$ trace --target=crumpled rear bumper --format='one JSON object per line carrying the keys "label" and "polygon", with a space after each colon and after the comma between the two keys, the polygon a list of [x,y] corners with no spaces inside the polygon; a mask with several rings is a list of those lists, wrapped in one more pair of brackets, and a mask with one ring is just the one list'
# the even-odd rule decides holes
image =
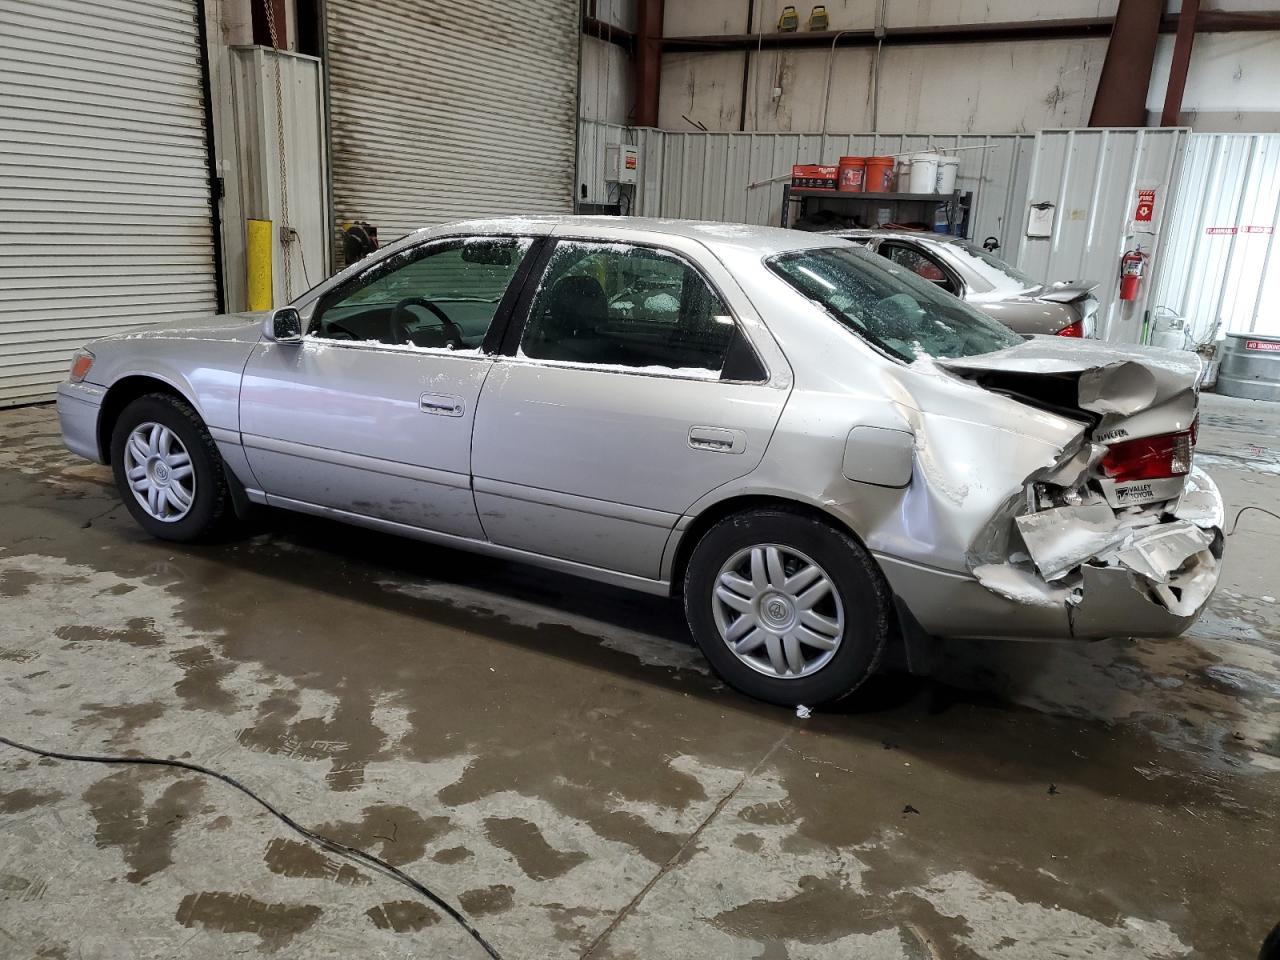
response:
{"label": "crumpled rear bumper", "polygon": [[1121,529],[1121,537],[1098,537],[1099,553],[1071,566],[1074,574],[1066,580],[1046,580],[1028,564],[996,564],[976,567],[972,577],[883,556],[878,558],[892,588],[928,632],[941,637],[990,637],[1040,639],[1097,639],[1116,636],[1169,637],[1180,635],[1200,616],[1218,583],[1221,563],[1223,504],[1215,483],[1202,471],[1193,469],[1181,500],[1161,522]]}

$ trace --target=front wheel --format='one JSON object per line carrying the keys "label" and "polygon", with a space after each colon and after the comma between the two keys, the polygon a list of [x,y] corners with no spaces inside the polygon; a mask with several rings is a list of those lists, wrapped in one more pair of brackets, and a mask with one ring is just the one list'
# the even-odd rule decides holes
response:
{"label": "front wheel", "polygon": [[686,613],[694,638],[717,673],[731,686],[758,699],[785,705],[814,705],[838,700],[852,693],[873,673],[884,652],[889,634],[889,593],[880,572],[865,548],[847,533],[818,518],[778,507],[734,514],[713,526],[695,547],[689,561],[684,594]]}
{"label": "front wheel", "polygon": [[224,466],[206,426],[188,403],[169,394],[149,394],[130,402],[114,425],[111,441],[111,462],[116,483],[126,506],[140,526],[156,538],[184,542],[206,539],[217,531],[231,514],[231,502]]}

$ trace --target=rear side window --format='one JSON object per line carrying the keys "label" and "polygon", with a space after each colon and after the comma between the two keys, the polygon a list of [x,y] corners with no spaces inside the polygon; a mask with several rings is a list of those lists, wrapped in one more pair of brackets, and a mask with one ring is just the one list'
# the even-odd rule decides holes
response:
{"label": "rear side window", "polygon": [[532,301],[519,353],[533,359],[616,368],[628,368],[711,377],[720,375],[737,333],[733,318],[718,295],[689,263],[666,251],[624,244],[561,241],[557,245]]}
{"label": "rear side window", "polygon": [[835,320],[898,359],[909,362],[920,356],[947,358],[977,355],[1007,348],[1023,342],[1018,335],[907,269],[849,245],[839,247],[806,249],[778,255],[767,260],[768,267],[791,286],[826,311]]}
{"label": "rear side window", "polygon": [[887,242],[882,244],[877,253],[898,265],[904,267],[923,279],[935,284],[950,293],[956,293],[955,285],[937,259],[914,245]]}

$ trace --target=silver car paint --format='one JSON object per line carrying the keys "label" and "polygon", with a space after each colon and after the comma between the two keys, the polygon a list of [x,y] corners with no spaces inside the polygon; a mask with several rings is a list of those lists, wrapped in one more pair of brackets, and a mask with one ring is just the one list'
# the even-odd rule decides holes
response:
{"label": "silver car paint", "polygon": [[959,278],[962,288],[957,294],[961,299],[1017,332],[1025,334],[1053,334],[1081,320],[1087,324],[1087,336],[1093,336],[1097,302],[1090,294],[1097,285],[1091,282],[1060,283],[1026,288],[1012,281],[993,286],[975,274],[973,269],[956,250],[957,237],[917,231],[901,231],[870,229],[840,229],[824,232],[828,236],[836,236],[862,244],[877,252],[883,242],[892,241],[919,247],[938,258]]}
{"label": "silver car paint", "polygon": [[[321,342],[259,343],[261,317],[223,318],[207,327],[159,330],[96,341],[90,386],[66,384],[59,393],[65,436],[81,452],[99,390],[133,374],[155,376],[189,398],[209,425],[229,466],[254,499],[500,556],[512,557],[656,593],[669,591],[688,531],[702,512],[743,497],[773,496],[813,506],[848,526],[875,554],[895,592],[926,629],[943,636],[1101,636],[1119,633],[1175,634],[1195,616],[1177,616],[1109,573],[1088,575],[1100,585],[1072,603],[1029,601],[984,586],[974,574],[975,550],[1006,533],[1031,478],[1051,472],[1080,454],[1085,424],[992,392],[926,359],[904,366],[881,354],[767,270],[763,260],[780,251],[832,245],[827,236],[736,225],[592,218],[522,218],[450,225],[413,235],[380,256],[438,237],[482,233],[547,234],[654,244],[682,252],[716,283],[770,374],[767,384],[739,384],[557,366],[524,359],[460,356],[444,351]],[[910,483],[890,486],[848,478],[846,466],[859,460],[859,427],[911,435]],[[694,450],[688,432],[695,427],[722,428],[741,441],[741,452]],[[448,418],[416,407],[424,393],[459,397],[464,414]],[[1073,343],[1100,369],[1131,360],[1097,344]],[[368,267],[362,262],[297,301],[305,318],[325,290]],[[1208,517],[1221,499],[1206,476],[1197,490]],[[468,411],[478,411],[471,449],[450,429],[470,424]],[[372,372],[382,358],[398,367],[378,388]],[[421,502],[440,496],[462,500],[456,511]],[[465,496],[468,474],[479,509]],[[525,435],[533,410],[542,422]],[[245,400],[236,404],[244,372]]]}

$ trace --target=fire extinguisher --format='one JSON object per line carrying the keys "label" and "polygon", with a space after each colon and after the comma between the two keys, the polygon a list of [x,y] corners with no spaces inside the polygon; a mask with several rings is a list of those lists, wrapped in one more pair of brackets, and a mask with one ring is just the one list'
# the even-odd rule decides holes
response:
{"label": "fire extinguisher", "polygon": [[1123,301],[1131,301],[1137,299],[1142,277],[1149,257],[1138,248],[1127,251],[1121,258],[1121,270],[1119,299]]}

